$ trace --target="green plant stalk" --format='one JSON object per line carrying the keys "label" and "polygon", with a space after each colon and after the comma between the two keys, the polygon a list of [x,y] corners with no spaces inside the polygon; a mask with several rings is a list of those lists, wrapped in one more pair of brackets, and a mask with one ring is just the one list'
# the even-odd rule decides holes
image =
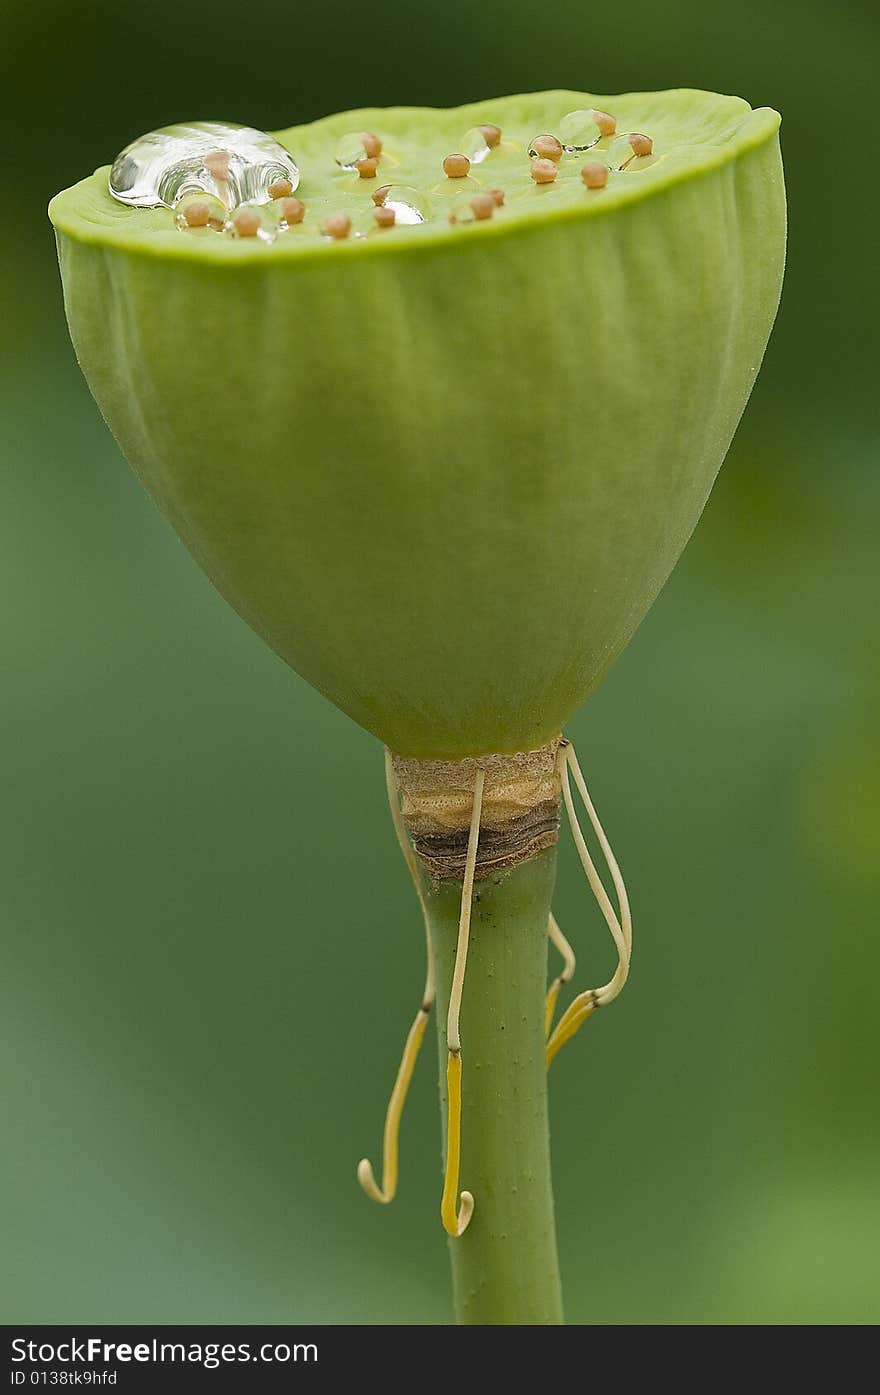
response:
{"label": "green plant stalk", "polygon": [[[476,882],[461,1020],[463,1082],[461,1187],[473,1192],[475,1213],[463,1237],[449,1239],[457,1322],[464,1324],[557,1324],[563,1321],[551,1182],[544,1027],[544,998],[547,969],[547,927],[556,868],[556,849],[549,849],[510,871]],[[454,963],[462,882],[434,882],[426,871],[423,882],[438,975],[437,1016],[441,1066],[441,1117],[446,1134],[446,1016]]]}

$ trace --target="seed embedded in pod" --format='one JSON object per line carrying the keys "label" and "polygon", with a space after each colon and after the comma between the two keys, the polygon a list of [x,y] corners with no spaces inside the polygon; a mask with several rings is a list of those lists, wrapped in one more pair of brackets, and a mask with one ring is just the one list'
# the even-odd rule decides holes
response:
{"label": "seed embedded in pod", "polygon": [[342,240],[349,236],[351,229],[351,219],[345,213],[337,213],[329,215],[323,222],[322,228],[325,235],[335,240]]}
{"label": "seed embedded in pod", "polygon": [[292,191],[292,185],[289,179],[285,178],[278,178],[271,183],[268,188],[268,192],[272,200],[282,199],[291,195]]}
{"label": "seed embedded in pod", "polygon": [[563,153],[563,146],[559,139],[554,135],[546,133],[535,137],[529,146],[529,155],[533,158],[539,158],[559,163]]}
{"label": "seed embedded in pod", "polygon": [[531,178],[538,184],[546,184],[551,183],[556,179],[558,172],[557,166],[551,158],[533,158],[530,167]]}
{"label": "seed embedded in pod", "polygon": [[489,123],[482,123],[477,128],[482,134],[486,143],[490,149],[494,149],[499,145],[502,134],[501,128],[496,125]]}
{"label": "seed embedded in pod", "polygon": [[355,167],[361,179],[370,179],[376,176],[379,160],[375,157],[367,157],[357,162]]}
{"label": "seed embedded in pod", "polygon": [[371,197],[374,203],[378,206],[382,205],[386,195],[392,186],[390,184],[386,184],[372,191]]}
{"label": "seed embedded in pod", "polygon": [[288,151],[274,137],[250,127],[221,122],[193,122],[162,128],[145,134],[129,144],[115,159],[107,182],[113,198],[129,207],[175,207],[182,195],[203,194],[220,199],[227,214],[242,204],[261,204],[270,201],[269,187],[281,180],[289,181],[291,193],[299,183],[299,169]]}
{"label": "seed embedded in pod", "polygon": [[489,188],[486,192],[493,200],[497,208],[504,205],[505,198],[505,194],[503,190],[499,188]]}
{"label": "seed embedded in pod", "polygon": [[587,189],[601,189],[606,186],[609,172],[608,167],[599,161],[592,161],[584,165],[581,171],[581,177]]}
{"label": "seed embedded in pod", "polygon": [[443,161],[443,170],[449,179],[458,179],[467,177],[470,169],[470,161],[466,155],[458,153],[453,153],[445,157]]}
{"label": "seed embedded in pod", "polygon": [[305,204],[297,198],[288,197],[281,200],[279,209],[282,223],[288,227],[302,223],[305,213]]}
{"label": "seed embedded in pod", "polygon": [[383,144],[380,138],[375,134],[365,130],[361,135],[363,146],[367,157],[378,159],[382,155]]}
{"label": "seed embedded in pod", "polygon": [[396,221],[396,214],[393,207],[380,206],[374,210],[374,217],[377,224],[380,228],[385,228],[393,226]]}
{"label": "seed embedded in pod", "polygon": [[491,219],[495,211],[496,205],[489,193],[481,192],[474,195],[461,197],[455,201],[449,214],[449,220],[451,224],[469,223]]}
{"label": "seed embedded in pod", "polygon": [[642,133],[631,133],[628,138],[635,156],[640,157],[645,157],[651,155],[653,151],[653,142],[650,137]]}

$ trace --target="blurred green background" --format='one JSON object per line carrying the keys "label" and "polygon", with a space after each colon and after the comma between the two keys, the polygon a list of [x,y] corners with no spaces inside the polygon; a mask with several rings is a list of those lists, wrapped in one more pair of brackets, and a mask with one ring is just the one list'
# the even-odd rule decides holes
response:
{"label": "blurred green background", "polygon": [[[880,759],[877,599],[876,320],[863,312],[876,285],[877,182],[869,177],[877,21],[873,5],[799,0],[597,8],[561,0],[549,11],[488,0],[286,7],[278,1],[6,3],[0,85],[6,148],[0,227],[2,427],[0,434],[0,792],[3,1122],[0,1185],[6,1235],[0,1314],[6,1321],[449,1322],[451,1307],[439,1202],[439,1140],[433,1047],[419,1066],[404,1128],[402,1193],[388,1211],[367,1204],[354,1182],[356,1159],[378,1154],[384,1103],[420,986],[422,950],[418,912],[386,818],[379,747],[294,677],[222,603],[136,485],[91,401],[68,342],[45,202],[142,131],[188,116],[227,116],[270,129],[362,103],[441,103],[557,84],[603,92],[693,84],[780,108],[793,233],[782,311],[754,397],[697,536],[639,634],[571,730],[631,885],[638,937],[634,974],[623,1000],[561,1056],[551,1075],[555,1173],[568,1318],[577,1323],[860,1323],[880,1320],[877,859]],[[563,844],[557,908],[593,978],[609,967],[609,945],[567,841]]]}

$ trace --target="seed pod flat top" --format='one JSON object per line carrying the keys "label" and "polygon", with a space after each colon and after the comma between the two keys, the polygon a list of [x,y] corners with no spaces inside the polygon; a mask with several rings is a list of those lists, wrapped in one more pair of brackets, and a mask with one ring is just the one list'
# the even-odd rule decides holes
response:
{"label": "seed pod flat top", "polygon": [[[469,134],[481,138],[479,122],[490,113],[500,122],[500,137],[477,164],[466,155],[471,192],[498,185],[505,190],[504,212],[479,234],[499,238],[527,231],[534,222],[561,222],[599,217],[720,168],[771,139],[779,128],[779,115],[770,108],[752,109],[743,99],[690,89],[609,97],[561,91],[495,99],[456,109],[397,108],[350,111],[276,133],[275,140],[295,158],[299,181],[296,194],[306,203],[307,215],[295,237],[273,237],[271,256],[309,260],[327,251],[321,223],[339,212],[355,219],[363,236],[333,248],[336,254],[386,255],[401,251],[401,231],[407,226],[406,245],[411,251],[456,239],[448,216],[450,199],[462,190],[444,174],[443,160],[459,156]],[[50,217],[57,228],[71,238],[162,257],[234,262],[265,260],[265,243],[210,236],[179,239],[172,206],[125,205],[108,196],[108,166],[53,199]],[[355,161],[341,166],[338,153],[370,132],[374,126],[384,133],[375,181],[418,196],[421,216],[417,222],[397,225],[394,239],[370,234],[365,197],[376,185],[362,178]],[[592,142],[567,151],[565,147],[551,198],[535,187],[526,155],[541,124],[563,126],[568,116],[586,116],[585,101],[601,117],[603,106],[615,109],[616,133],[605,137],[597,124]],[[607,163],[612,175],[600,199],[585,198],[580,173],[586,150]],[[650,157],[634,156],[627,139],[647,126],[654,149]],[[208,124],[214,143],[223,143],[224,123],[193,123],[165,129],[183,133]]]}
{"label": "seed pod flat top", "polygon": [[70,328],[80,363],[108,423],[151,494],[222,593],[294,668],[400,755],[450,758],[539,747],[556,734],[621,651],[670,572],[700,513],[752,387],[777,308],[784,260],[785,202],[775,112],[711,93],[688,90],[612,97],[561,91],[497,99],[454,110],[397,109],[350,112],[270,136],[247,127],[202,122],[152,133],[52,202]]}

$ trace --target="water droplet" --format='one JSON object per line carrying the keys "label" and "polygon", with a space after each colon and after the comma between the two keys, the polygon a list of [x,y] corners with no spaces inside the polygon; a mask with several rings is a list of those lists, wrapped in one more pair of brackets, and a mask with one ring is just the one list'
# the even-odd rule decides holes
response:
{"label": "water droplet", "polygon": [[646,168],[651,160],[653,146],[650,138],[638,133],[630,133],[617,136],[612,140],[604,153],[612,169],[617,170]]}
{"label": "water droplet", "polygon": [[383,190],[377,190],[376,195],[383,193],[380,206],[394,210],[396,226],[421,224],[426,221],[430,212],[430,203],[426,196],[410,186],[391,184]]}
{"label": "water droplet", "polygon": [[274,239],[276,230],[271,219],[266,222],[263,217],[263,209],[259,206],[248,206],[244,205],[236,209],[226,229],[237,239],[252,239],[271,243]]}
{"label": "water droplet", "polygon": [[176,226],[186,232],[203,230],[209,232],[223,231],[227,216],[227,210],[224,204],[213,195],[200,192],[184,195],[178,199],[174,207]]}
{"label": "water droplet", "polygon": [[295,190],[299,182],[299,171],[288,151],[270,135],[247,126],[215,122],[195,122],[171,126],[148,133],[126,147],[114,161],[109,178],[110,193],[119,201],[133,207],[173,207],[183,195],[199,192],[217,197],[228,211],[245,202],[261,204],[270,201],[269,186],[284,180]]}
{"label": "water droplet", "polygon": [[609,114],[595,109],[585,109],[571,112],[562,117],[559,127],[559,138],[567,153],[581,152],[590,149],[604,137],[613,135],[616,130],[616,119]]}
{"label": "water droplet", "polygon": [[336,163],[343,169],[352,170],[356,168],[358,163],[369,158],[363,132],[352,132],[342,136],[338,144],[334,158]]}
{"label": "water droplet", "polygon": [[492,149],[482,128],[474,127],[466,132],[459,147],[461,154],[467,157],[471,165],[479,164],[488,157]]}

